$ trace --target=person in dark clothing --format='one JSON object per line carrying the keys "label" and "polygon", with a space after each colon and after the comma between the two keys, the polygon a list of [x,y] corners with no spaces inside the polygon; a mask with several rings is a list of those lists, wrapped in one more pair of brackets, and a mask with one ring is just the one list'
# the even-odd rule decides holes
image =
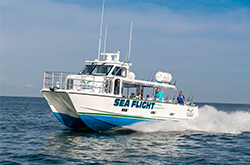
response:
{"label": "person in dark clothing", "polygon": [[187,103],[186,102],[186,100],[183,94],[182,95],[182,90],[181,92],[180,90],[179,95],[177,98],[176,103],[181,104]]}

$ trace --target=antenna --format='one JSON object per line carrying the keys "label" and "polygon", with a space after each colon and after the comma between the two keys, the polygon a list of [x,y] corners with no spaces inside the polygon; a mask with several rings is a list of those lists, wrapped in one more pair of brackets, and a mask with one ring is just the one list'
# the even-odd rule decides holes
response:
{"label": "antenna", "polygon": [[131,47],[132,37],[132,32],[133,22],[131,22],[130,35],[129,48],[128,61],[129,63],[130,61]]}
{"label": "antenna", "polygon": [[[106,47],[107,33],[107,25],[106,23],[105,34],[104,47],[104,53],[106,53]],[[103,59],[104,61],[105,57],[103,54]]]}
{"label": "antenna", "polygon": [[125,62],[126,61],[127,61],[128,52],[126,52]]}
{"label": "antenna", "polygon": [[98,61],[100,57],[101,41],[102,33],[103,17],[104,13],[104,8],[105,0],[103,0],[102,11],[101,21],[100,32],[99,42],[98,53]]}

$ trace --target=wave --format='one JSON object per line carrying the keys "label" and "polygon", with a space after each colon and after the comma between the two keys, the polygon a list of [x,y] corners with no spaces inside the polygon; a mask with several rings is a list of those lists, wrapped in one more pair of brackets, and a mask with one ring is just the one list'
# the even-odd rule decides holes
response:
{"label": "wave", "polygon": [[199,109],[199,116],[196,118],[192,120],[179,122],[168,121],[151,123],[139,123],[129,126],[129,129],[136,130],[134,131],[149,132],[157,132],[162,131],[160,132],[179,131],[201,131],[205,132],[224,133],[235,133],[250,132],[250,113],[246,111],[237,111],[229,113],[222,111],[217,110],[215,107],[206,105],[200,108]]}

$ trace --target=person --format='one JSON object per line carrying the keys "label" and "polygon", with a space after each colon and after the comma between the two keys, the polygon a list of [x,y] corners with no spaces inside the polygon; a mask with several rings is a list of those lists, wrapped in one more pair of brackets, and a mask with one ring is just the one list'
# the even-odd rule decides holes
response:
{"label": "person", "polygon": [[180,90],[179,95],[177,98],[176,103],[181,104],[187,103],[186,102],[186,100],[183,94],[182,95],[182,90],[181,92]]}
{"label": "person", "polygon": [[149,95],[147,95],[146,98],[146,100],[151,100],[151,99]]}
{"label": "person", "polygon": [[158,101],[162,102],[163,94],[159,88],[156,90],[155,99],[153,100]]}
{"label": "person", "polygon": [[134,93],[131,93],[131,96],[128,98],[132,99],[135,99],[136,98]]}
{"label": "person", "polygon": [[137,94],[136,99],[141,99],[141,94],[139,92],[138,95]]}

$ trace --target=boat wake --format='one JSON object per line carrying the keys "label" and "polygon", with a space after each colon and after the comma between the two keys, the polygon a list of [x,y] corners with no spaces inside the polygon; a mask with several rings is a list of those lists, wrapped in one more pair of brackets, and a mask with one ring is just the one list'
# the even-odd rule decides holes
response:
{"label": "boat wake", "polygon": [[139,123],[128,126],[128,128],[136,131],[145,132],[159,132],[180,131],[201,131],[205,132],[224,133],[235,133],[250,132],[250,112],[244,111],[236,111],[229,113],[228,113],[224,111],[220,111],[215,108],[211,106],[206,105],[200,108],[199,109],[199,116],[195,119],[194,120],[178,122],[168,121],[153,123]]}

